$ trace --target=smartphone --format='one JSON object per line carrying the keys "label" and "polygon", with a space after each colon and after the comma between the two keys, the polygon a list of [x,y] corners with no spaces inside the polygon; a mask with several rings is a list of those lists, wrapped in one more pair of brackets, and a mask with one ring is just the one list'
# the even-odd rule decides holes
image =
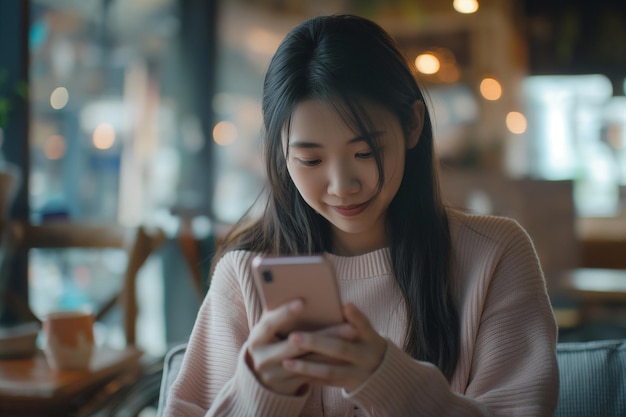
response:
{"label": "smartphone", "polygon": [[301,320],[291,329],[285,329],[287,334],[293,330],[309,331],[343,323],[342,304],[333,266],[324,255],[307,255],[305,256],[274,256],[270,257],[256,256],[251,263],[255,284],[262,301],[264,308],[270,310],[296,299],[302,299],[304,303],[304,309]]}

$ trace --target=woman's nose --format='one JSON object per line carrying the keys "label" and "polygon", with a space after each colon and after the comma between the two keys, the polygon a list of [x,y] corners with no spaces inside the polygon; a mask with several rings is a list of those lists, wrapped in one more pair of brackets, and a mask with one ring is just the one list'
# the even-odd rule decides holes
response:
{"label": "woman's nose", "polygon": [[335,163],[329,171],[328,184],[328,188],[327,190],[328,194],[336,195],[341,197],[357,193],[361,190],[361,184],[356,171],[349,163]]}

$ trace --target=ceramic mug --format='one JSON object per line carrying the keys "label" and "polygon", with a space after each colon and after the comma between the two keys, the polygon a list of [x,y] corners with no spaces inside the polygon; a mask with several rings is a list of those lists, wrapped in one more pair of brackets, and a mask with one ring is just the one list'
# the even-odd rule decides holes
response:
{"label": "ceramic mug", "polygon": [[92,313],[80,311],[61,311],[48,314],[43,322],[44,344],[44,353],[49,366],[56,370],[88,370],[94,348],[94,338],[93,329],[94,317]]}

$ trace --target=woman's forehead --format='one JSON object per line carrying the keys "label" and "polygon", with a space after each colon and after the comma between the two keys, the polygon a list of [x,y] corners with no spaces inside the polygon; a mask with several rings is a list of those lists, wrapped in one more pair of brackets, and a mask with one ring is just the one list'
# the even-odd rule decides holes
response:
{"label": "woman's forehead", "polygon": [[315,98],[300,101],[294,106],[291,113],[284,124],[282,132],[282,136],[290,136],[295,122],[300,127],[320,128],[319,122],[323,121],[338,126],[344,126],[353,133],[358,134],[373,130],[378,130],[382,127],[397,121],[396,117],[383,106],[371,100],[363,98],[355,100],[346,101],[345,99],[319,99]]}

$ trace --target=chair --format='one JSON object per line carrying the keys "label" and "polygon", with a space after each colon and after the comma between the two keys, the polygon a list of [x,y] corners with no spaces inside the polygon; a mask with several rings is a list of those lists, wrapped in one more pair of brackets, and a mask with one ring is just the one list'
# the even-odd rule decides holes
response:
{"label": "chair", "polygon": [[626,339],[619,340],[597,341],[562,343],[557,348],[561,382],[559,393],[560,398],[554,417],[574,417],[579,416],[614,417],[626,415]]}
{"label": "chair", "polygon": [[[144,358],[138,373],[122,375],[109,383],[78,411],[75,417],[120,417],[137,416],[146,408],[153,408],[161,398],[163,368],[180,368],[179,358],[182,362],[182,356],[174,355],[176,349],[171,349],[165,358]],[[122,289],[105,308],[100,310],[100,315],[105,314],[108,307],[112,307],[116,302],[121,302],[124,319],[124,330],[128,345],[135,345],[135,323],[137,315],[136,288],[136,277],[141,267],[150,255],[165,243],[167,237],[162,229],[142,226],[137,229],[132,240],[127,242],[129,258]],[[201,242],[192,237],[189,229],[180,230],[176,237],[180,246],[194,286],[199,298],[203,297],[202,289],[199,246]]]}
{"label": "chair", "polygon": [[177,376],[180,370],[186,349],[186,344],[179,344],[168,351],[164,359],[163,369],[158,404],[157,417],[162,417],[164,411],[168,393],[170,388]]}
{"label": "chair", "polygon": [[[621,417],[626,416],[626,339],[618,340],[559,343],[557,347],[557,356],[560,378],[559,398],[554,417]],[[159,398],[157,416],[162,417],[169,390],[179,371],[185,351],[185,345],[179,345],[170,350],[167,354],[165,360]]]}
{"label": "chair", "polygon": [[[42,225],[16,224],[20,237],[17,250],[27,251],[32,248],[53,248],[57,249],[78,248],[95,249],[116,248],[125,250],[128,255],[128,262],[124,273],[122,286],[118,292],[94,313],[98,321],[111,310],[116,304],[120,306],[123,314],[123,327],[127,346],[136,346],[136,332],[135,327],[138,312],[136,294],[136,281],[137,275],[142,266],[151,254],[155,252],[168,239],[164,231],[155,227],[140,226],[135,228],[126,228],[115,225],[102,225],[80,224],[60,221]],[[195,264],[189,266],[195,268]]]}

